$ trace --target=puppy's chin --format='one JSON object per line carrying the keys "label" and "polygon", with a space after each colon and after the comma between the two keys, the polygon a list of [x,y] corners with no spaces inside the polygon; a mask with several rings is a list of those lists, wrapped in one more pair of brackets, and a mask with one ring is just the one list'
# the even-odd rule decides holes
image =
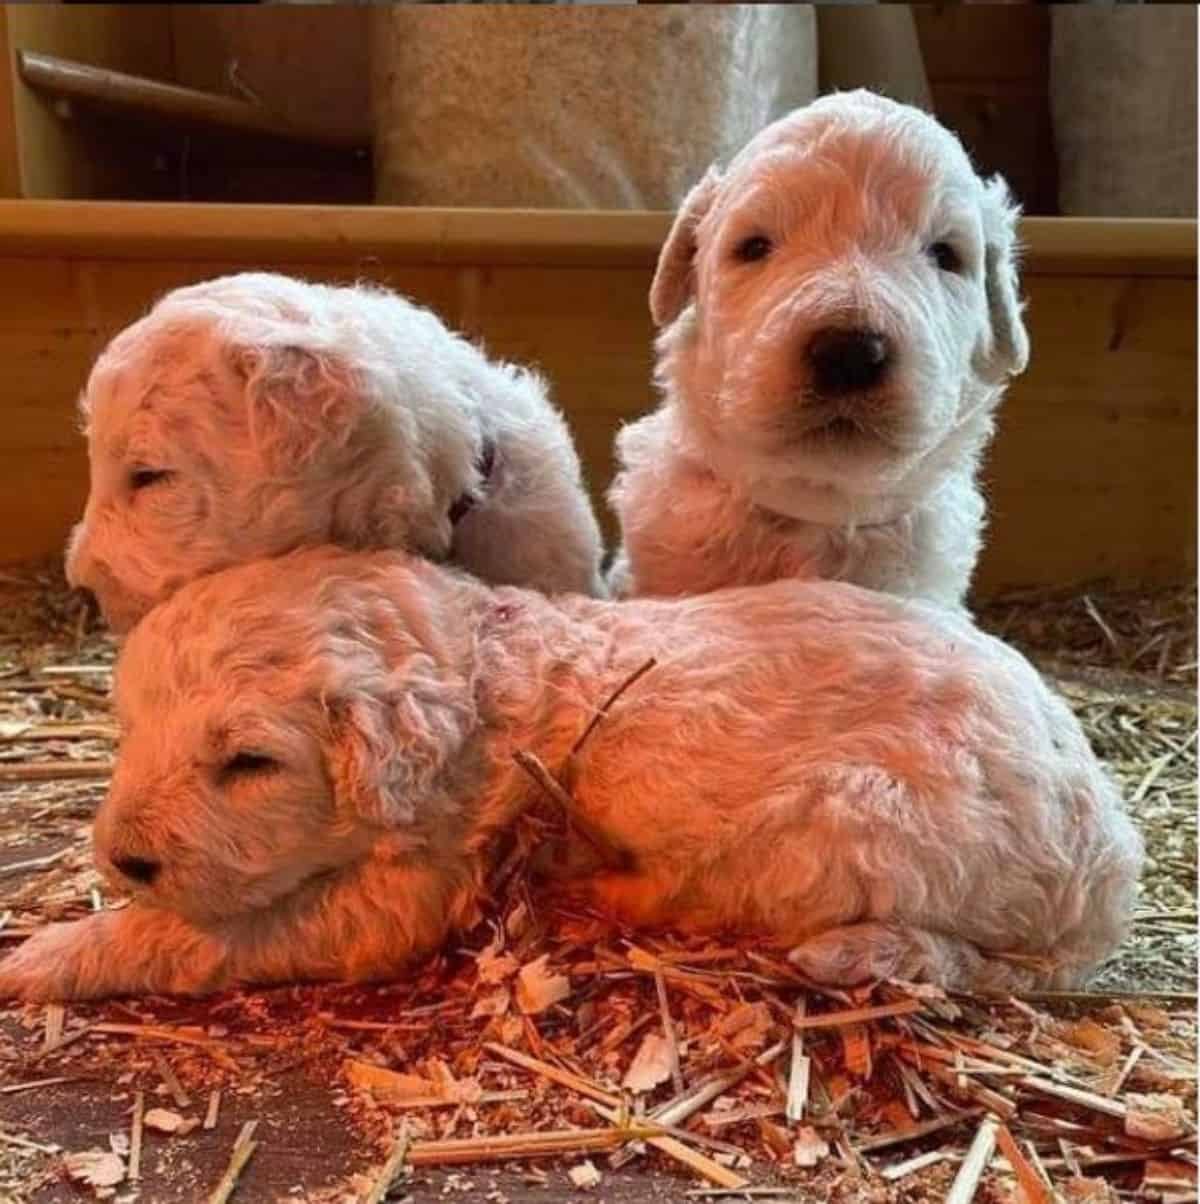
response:
{"label": "puppy's chin", "polygon": [[320,866],[300,875],[293,872],[277,875],[266,875],[238,880],[230,877],[219,885],[190,886],[183,882],[170,883],[164,890],[155,889],[138,896],[140,902],[174,912],[199,927],[213,927],[251,916],[260,917],[275,911],[287,910],[293,912],[316,903],[318,898],[344,871],[344,867]]}

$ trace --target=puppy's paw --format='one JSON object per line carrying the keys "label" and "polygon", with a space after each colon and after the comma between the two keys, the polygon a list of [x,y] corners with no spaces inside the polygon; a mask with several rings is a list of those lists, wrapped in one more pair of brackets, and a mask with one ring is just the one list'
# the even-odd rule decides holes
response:
{"label": "puppy's paw", "polygon": [[0,998],[34,1001],[61,1001],[86,998],[107,993],[101,979],[111,976],[112,966],[106,967],[107,957],[104,951],[97,917],[90,917],[81,921],[52,924],[38,931],[16,950],[0,961]]}

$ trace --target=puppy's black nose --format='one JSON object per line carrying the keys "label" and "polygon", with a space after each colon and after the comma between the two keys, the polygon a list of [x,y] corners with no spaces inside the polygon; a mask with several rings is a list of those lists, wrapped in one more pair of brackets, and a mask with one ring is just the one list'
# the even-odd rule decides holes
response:
{"label": "puppy's black nose", "polygon": [[836,397],[870,388],[882,379],[891,361],[891,348],[888,339],[878,332],[867,329],[825,328],[816,332],[810,339],[805,352],[810,366],[815,391],[826,397]]}
{"label": "puppy's black nose", "polygon": [[113,863],[119,872],[133,881],[146,885],[151,884],[157,876],[161,868],[160,863],[149,859],[133,856],[115,857]]}

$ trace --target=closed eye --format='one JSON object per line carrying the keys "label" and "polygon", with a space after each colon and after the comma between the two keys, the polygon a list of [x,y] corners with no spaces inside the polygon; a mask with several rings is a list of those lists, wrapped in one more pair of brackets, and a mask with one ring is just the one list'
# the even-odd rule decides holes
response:
{"label": "closed eye", "polygon": [[268,775],[280,768],[279,762],[265,754],[248,751],[239,751],[225,762],[219,770],[219,776],[222,782],[230,781]]}
{"label": "closed eye", "polygon": [[137,492],[170,479],[173,475],[172,470],[162,469],[139,468],[132,471],[129,477],[129,486],[133,492]]}

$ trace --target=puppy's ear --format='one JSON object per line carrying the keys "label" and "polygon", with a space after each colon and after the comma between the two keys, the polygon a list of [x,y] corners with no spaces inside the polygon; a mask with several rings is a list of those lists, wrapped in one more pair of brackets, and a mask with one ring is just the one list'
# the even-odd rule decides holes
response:
{"label": "puppy's ear", "polygon": [[1016,226],[1021,210],[1012,200],[1006,182],[999,176],[995,176],[984,185],[983,222],[985,246],[985,285],[991,335],[988,345],[982,349],[976,365],[984,379],[998,383],[1008,376],[1019,374],[1027,366],[1030,348],[1028,336],[1022,317],[1022,307],[1018,292]]}
{"label": "puppy's ear", "polygon": [[650,311],[656,326],[663,327],[678,317],[695,291],[694,260],[697,249],[697,227],[713,203],[721,178],[719,170],[712,165],[700,182],[693,187],[684,199],[659,256],[649,295]]}
{"label": "puppy's ear", "polygon": [[474,723],[474,712],[458,685],[424,674],[417,682],[406,672],[406,681],[377,695],[358,690],[353,696],[328,702],[330,741],[326,755],[338,810],[386,827],[403,827],[419,822],[422,803],[445,790]]}
{"label": "puppy's ear", "polygon": [[303,464],[310,460],[321,446],[344,446],[366,406],[363,386],[342,352],[306,339],[303,328],[296,328],[289,340],[286,330],[272,331],[267,337],[230,346],[229,359],[243,383],[251,439],[271,465]]}

